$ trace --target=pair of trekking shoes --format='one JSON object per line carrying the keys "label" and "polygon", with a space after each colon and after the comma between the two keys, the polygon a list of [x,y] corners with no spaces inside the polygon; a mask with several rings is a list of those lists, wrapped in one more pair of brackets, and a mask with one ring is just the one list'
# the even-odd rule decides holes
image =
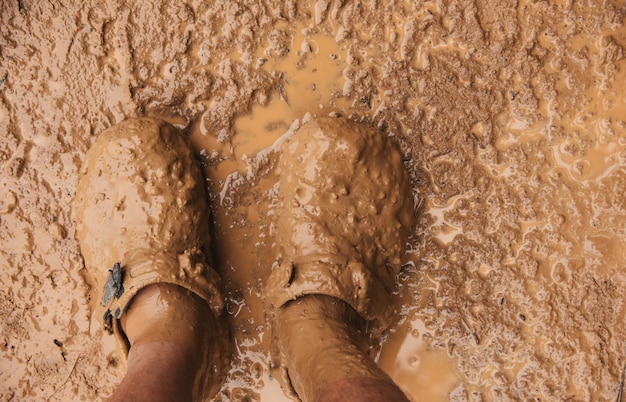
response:
{"label": "pair of trekking shoes", "polygon": [[[283,146],[278,169],[280,176],[280,199],[274,213],[276,260],[264,290],[269,331],[274,327],[278,311],[292,301],[307,295],[326,295],[343,301],[357,313],[373,336],[379,335],[389,323],[393,312],[391,296],[414,216],[411,185],[399,151],[391,141],[380,132],[342,118],[322,118],[304,124]],[[132,299],[143,289],[152,284],[171,284],[182,288],[206,302],[212,315],[215,339],[228,339],[219,276],[211,265],[208,205],[204,180],[187,139],[178,129],[163,121],[150,118],[129,119],[104,131],[89,150],[80,173],[75,202],[77,234],[87,270],[93,279],[97,295],[97,312],[102,317],[104,327],[115,334],[126,356],[130,346],[120,323]],[[195,397],[203,400],[216,392],[229,361],[228,344],[204,352],[206,379],[196,382]],[[294,391],[283,363],[286,355],[276,346],[270,364],[282,370],[285,389]]]}

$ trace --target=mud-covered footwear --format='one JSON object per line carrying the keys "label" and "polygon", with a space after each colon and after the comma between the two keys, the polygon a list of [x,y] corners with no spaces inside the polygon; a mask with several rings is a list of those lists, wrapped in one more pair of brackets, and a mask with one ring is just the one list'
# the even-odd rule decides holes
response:
{"label": "mud-covered footwear", "polygon": [[[266,309],[271,327],[273,314],[288,302],[306,295],[323,295],[335,297],[350,305],[368,324],[368,329],[375,338],[387,327],[393,313],[391,298],[404,253],[407,237],[414,220],[413,195],[409,176],[403,164],[402,156],[396,146],[383,133],[342,118],[324,118],[304,124],[284,145],[279,165],[280,181],[280,199],[275,212],[275,230],[278,259],[266,284]],[[274,350],[274,365],[280,365],[280,359]]]}
{"label": "mud-covered footwear", "polygon": [[[140,118],[125,121],[104,131],[97,139],[87,154],[80,172],[75,201],[75,214],[77,225],[77,235],[87,270],[94,282],[96,297],[95,314],[102,318],[105,329],[115,333],[120,341],[125,356],[129,348],[119,322],[134,296],[148,285],[162,283],[177,285],[192,292],[207,302],[217,321],[223,309],[223,299],[220,289],[220,278],[210,265],[209,213],[202,174],[194,159],[189,143],[179,130],[165,122],[149,118]],[[211,369],[214,377],[222,370],[223,359],[218,356]],[[215,328],[219,332],[224,332],[224,328]],[[227,348],[220,354],[226,356]]]}

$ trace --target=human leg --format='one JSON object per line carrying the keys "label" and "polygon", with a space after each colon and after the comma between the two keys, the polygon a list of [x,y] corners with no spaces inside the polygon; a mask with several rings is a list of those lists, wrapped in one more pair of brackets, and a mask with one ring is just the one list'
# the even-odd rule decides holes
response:
{"label": "human leg", "polygon": [[286,304],[278,313],[276,324],[276,334],[292,386],[301,399],[307,401],[330,402],[330,401],[355,402],[401,402],[407,399],[387,375],[376,364],[367,354],[368,344],[368,337],[363,319],[348,305],[339,299],[322,295],[307,295]]}
{"label": "human leg", "polygon": [[110,401],[192,401],[196,378],[200,375],[205,375],[207,364],[201,351],[221,347],[215,338],[214,328],[216,324],[206,302],[184,288],[169,284],[155,284],[144,288],[133,298],[126,314],[122,315],[121,326],[130,344],[126,374],[112,396]]}

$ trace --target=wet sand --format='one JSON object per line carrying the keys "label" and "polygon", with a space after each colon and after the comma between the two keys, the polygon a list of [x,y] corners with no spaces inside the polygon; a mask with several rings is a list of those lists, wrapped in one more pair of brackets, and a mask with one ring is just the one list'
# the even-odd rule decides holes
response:
{"label": "wet sand", "polygon": [[278,179],[275,169],[280,145],[307,119],[336,113],[372,125],[401,146],[419,207],[418,222],[409,242],[407,260],[398,278],[395,322],[373,351],[381,365],[415,400],[441,401],[566,400],[617,400],[626,354],[624,290],[626,286],[626,9],[622,2],[522,1],[506,6],[496,1],[394,1],[240,2],[128,4],[124,1],[86,1],[79,5],[0,0],[0,314],[0,400],[104,400],[122,376],[114,342],[90,316],[90,290],[78,245],[72,208],[79,166],[98,133],[130,116],[160,116],[186,130],[204,169],[211,198],[215,266],[225,279],[227,304],[234,340],[234,361],[218,401],[287,401],[266,369],[267,343],[261,295],[273,262],[271,220]]}

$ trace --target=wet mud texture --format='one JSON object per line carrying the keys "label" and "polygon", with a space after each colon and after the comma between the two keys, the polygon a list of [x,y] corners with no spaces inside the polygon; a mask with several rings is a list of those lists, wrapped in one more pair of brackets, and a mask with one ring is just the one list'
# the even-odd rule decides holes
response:
{"label": "wet mud texture", "polygon": [[271,216],[276,201],[276,162],[281,142],[310,117],[337,113],[375,127],[401,145],[420,212],[408,246],[408,259],[398,278],[395,320],[376,356],[394,379],[417,400],[426,390],[413,385],[427,370],[451,377],[438,400],[466,401],[547,400],[616,401],[626,354],[624,291],[626,287],[626,118],[625,5],[619,1],[413,1],[228,1],[175,3],[162,2],[86,1],[78,5],[50,2],[0,0],[0,315],[0,400],[104,400],[122,376],[114,342],[91,317],[90,300],[95,294],[86,283],[72,208],[80,165],[97,134],[130,116],[160,116],[185,129],[204,168],[213,211],[213,248],[216,265],[223,277],[235,347],[233,364],[218,400],[280,400],[278,386],[266,373],[267,343],[261,295],[273,262]]}

